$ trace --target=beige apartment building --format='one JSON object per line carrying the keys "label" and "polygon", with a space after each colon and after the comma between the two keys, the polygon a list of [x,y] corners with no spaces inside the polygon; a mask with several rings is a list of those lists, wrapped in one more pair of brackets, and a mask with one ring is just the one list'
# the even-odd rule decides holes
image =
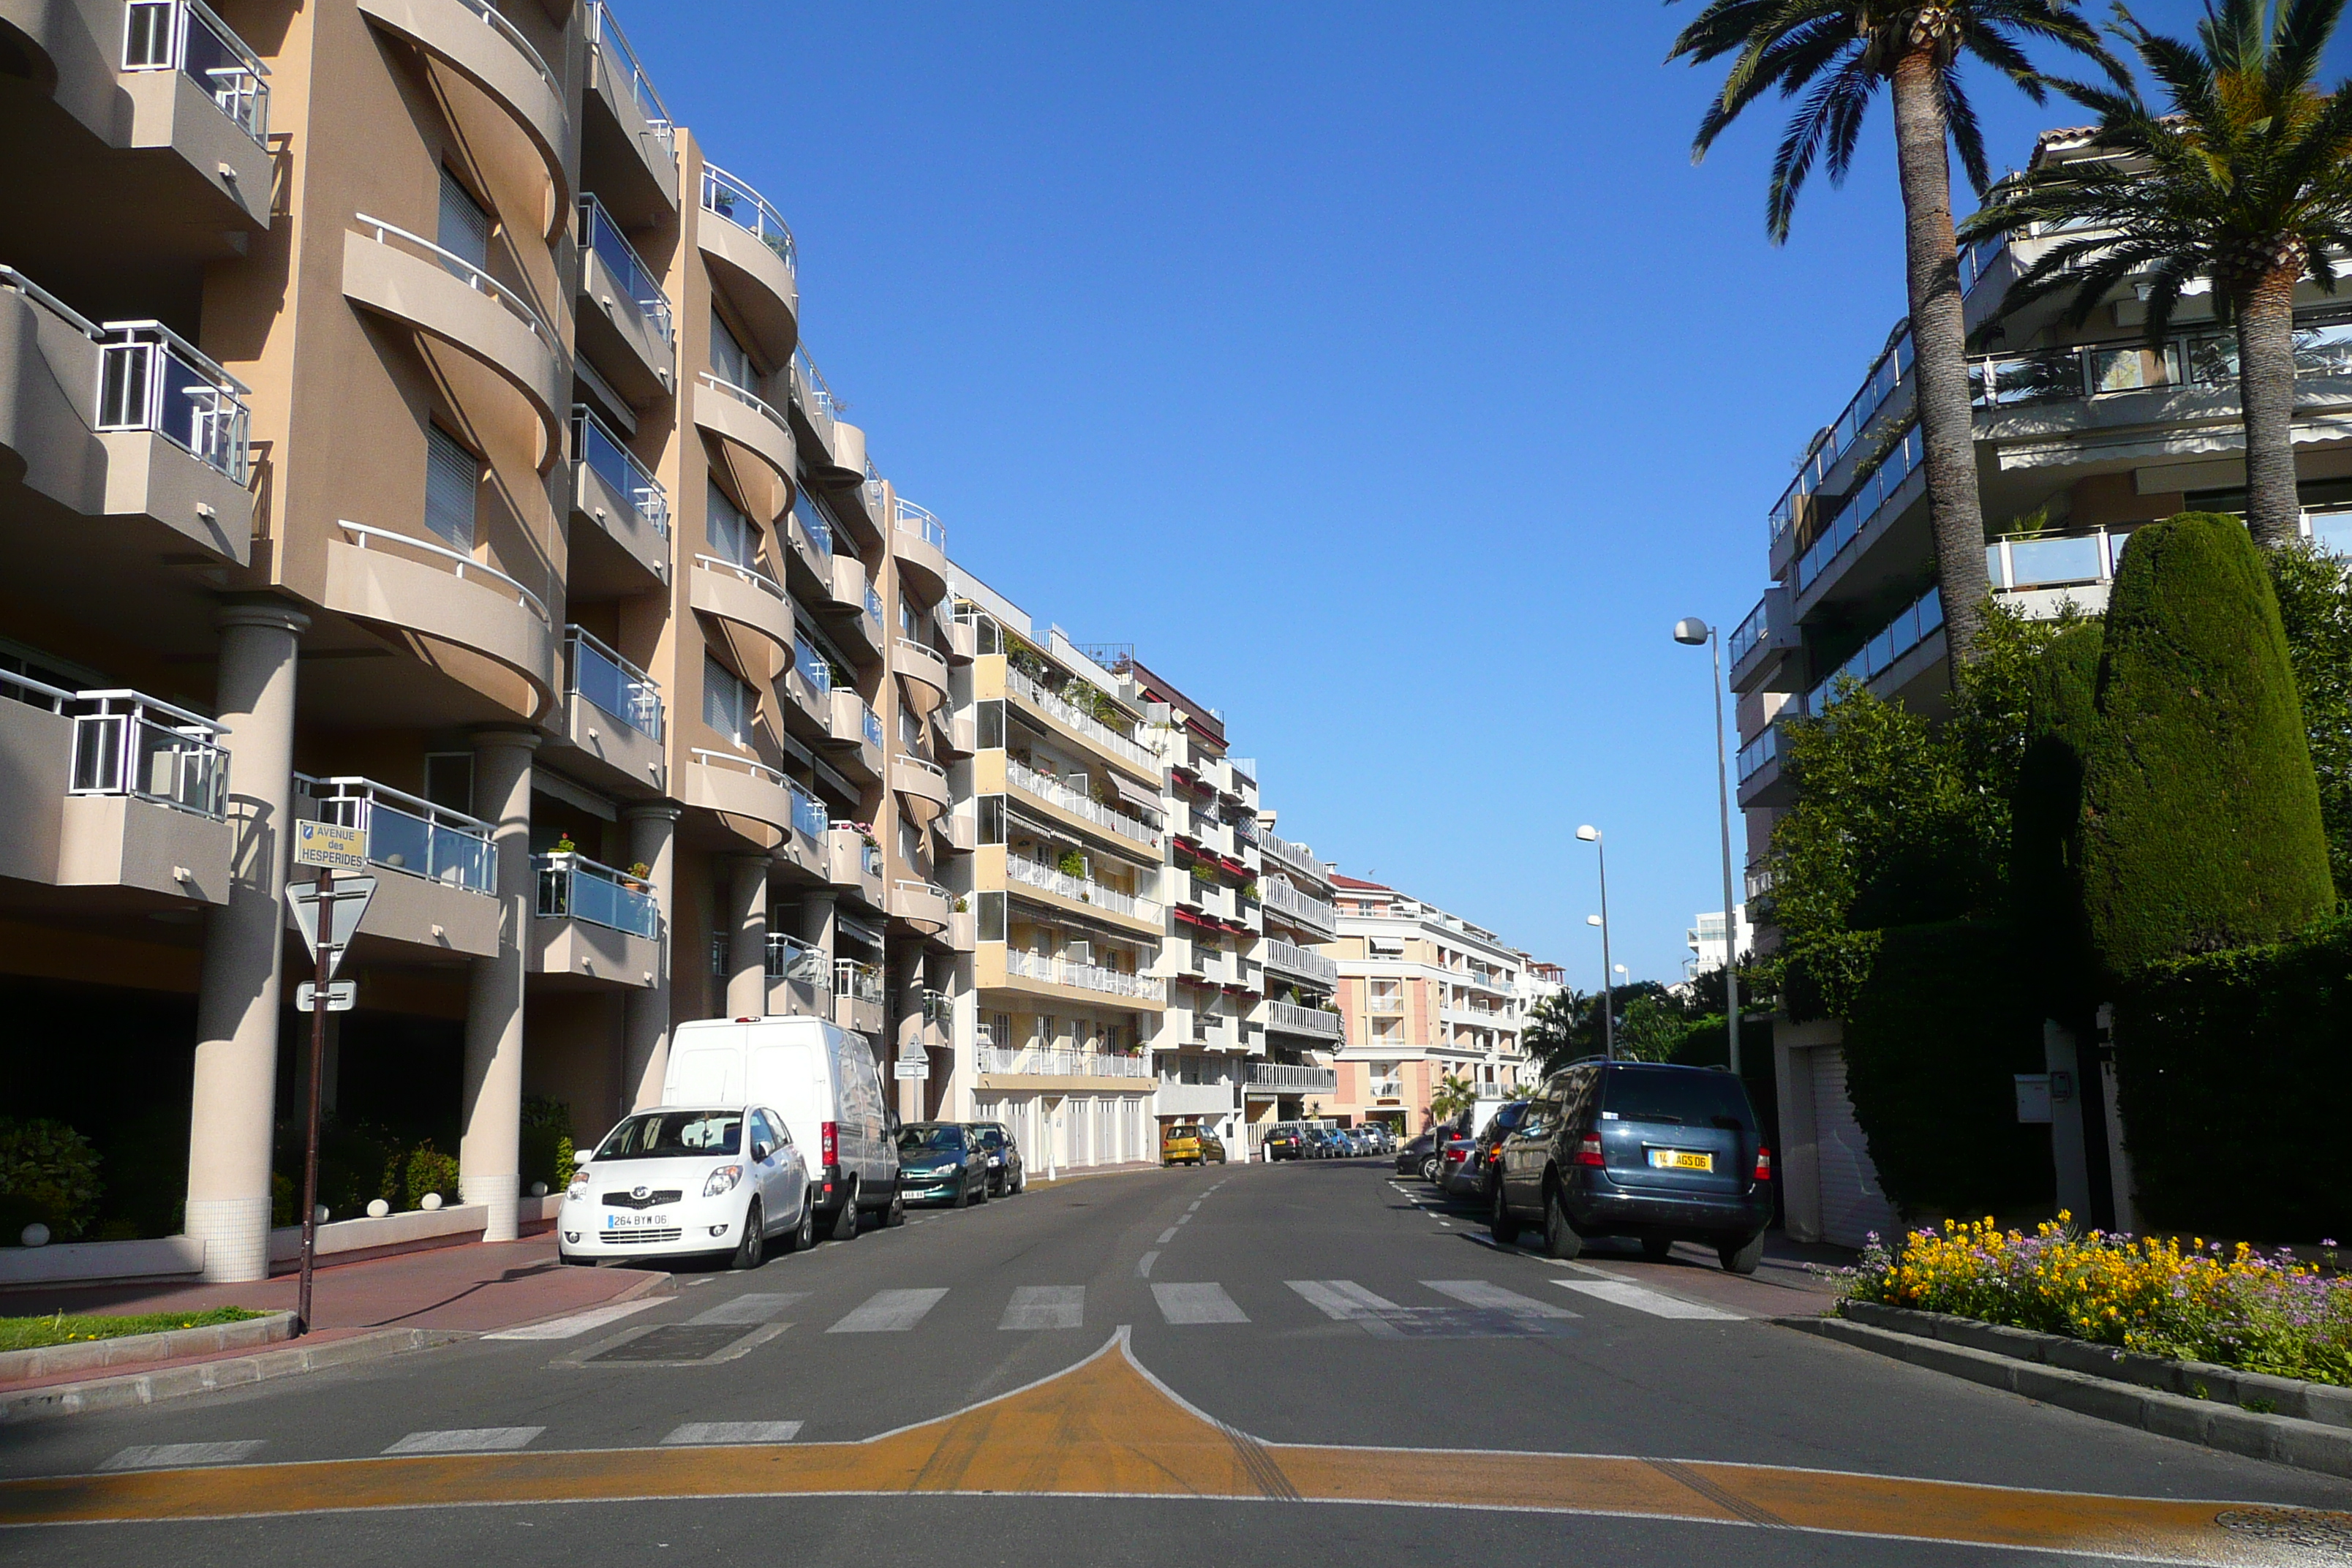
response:
{"label": "beige apartment building", "polygon": [[358,984],[321,1085],[341,1119],[445,1128],[461,1201],[494,1239],[534,1215],[519,1137],[526,1098],[559,1109],[583,1137],[657,1094],[672,1024],[715,1014],[827,1014],[909,1063],[941,1063],[974,924],[947,889],[971,884],[971,822],[950,780],[974,749],[948,699],[975,645],[952,618],[943,529],[878,477],[800,341],[797,252],[777,209],[674,119],[604,6],[422,0],[61,0],[1,7],[0,132],[11,148],[0,206],[0,781],[13,830],[0,845],[0,989],[24,1024],[0,1050],[31,1114],[89,1116],[87,1043],[118,1038],[143,1121],[184,1130],[185,1224],[170,1258],[211,1279],[256,1278],[271,1259],[273,1148],[293,1111],[292,990],[308,961],[286,918],[289,823],[310,816],[368,828],[377,891],[340,973]]}

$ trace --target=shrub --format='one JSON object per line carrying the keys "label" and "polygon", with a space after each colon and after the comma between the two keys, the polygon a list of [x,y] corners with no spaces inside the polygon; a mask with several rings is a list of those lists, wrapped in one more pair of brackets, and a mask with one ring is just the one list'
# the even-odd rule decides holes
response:
{"label": "shrub", "polygon": [[458,1196],[458,1166],[455,1157],[439,1152],[429,1138],[410,1152],[404,1166],[405,1207],[412,1209],[421,1206],[421,1201],[427,1193],[438,1193],[446,1203],[455,1203]]}
{"label": "shrub", "polygon": [[520,1152],[520,1174],[526,1194],[534,1182],[547,1182],[551,1192],[560,1192],[569,1182],[575,1153],[569,1103],[541,1097],[525,1097],[522,1102]]}
{"label": "shrub", "polygon": [[2027,698],[2024,741],[2012,796],[2010,881],[2012,913],[2033,999],[2045,1014],[2083,1028],[2097,1005],[2089,932],[2083,915],[2082,819],[2084,765],[2097,730],[2096,678],[2104,638],[2101,623],[2084,620],[2061,632],[2032,672]]}
{"label": "shrub", "polygon": [[2116,977],[2151,961],[2275,940],[2327,912],[2333,902],[2317,791],[2276,599],[2253,542],[2235,517],[2186,512],[2137,531],[2112,591],[2098,682],[2099,727],[2084,769],[2084,898],[2089,931],[2105,973]]}
{"label": "shrub", "polygon": [[2275,592],[2294,673],[2319,793],[2334,882],[2340,896],[2352,897],[2352,580],[2344,559],[2305,544],[2263,552]]}
{"label": "shrub", "polygon": [[64,1122],[42,1119],[0,1119],[0,1245],[15,1245],[23,1227],[37,1221],[47,1226],[56,1240],[72,1240],[96,1217],[103,1188],[99,1154],[89,1141]]}

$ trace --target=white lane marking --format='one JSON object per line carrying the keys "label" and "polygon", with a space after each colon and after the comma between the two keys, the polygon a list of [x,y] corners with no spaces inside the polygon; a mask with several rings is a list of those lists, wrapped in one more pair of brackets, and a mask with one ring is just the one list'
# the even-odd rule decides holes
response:
{"label": "white lane marking", "polygon": [[787,1443],[793,1440],[803,1425],[799,1421],[777,1421],[770,1422],[699,1422],[679,1425],[662,1439],[663,1446],[695,1446]]}
{"label": "white lane marking", "polygon": [[793,1304],[807,1297],[808,1292],[780,1292],[776,1293],[746,1293],[710,1308],[688,1320],[689,1323],[698,1325],[745,1325],[762,1324],[775,1321]]}
{"label": "white lane marking", "polygon": [[1382,1311],[1402,1311],[1399,1304],[1387,1300],[1351,1280],[1286,1280],[1287,1286],[1330,1319],[1353,1321],[1376,1317]]}
{"label": "white lane marking", "polygon": [[1161,1247],[1172,1242],[1178,1233],[1175,1227],[1171,1226],[1163,1231],[1156,1240]]}
{"label": "white lane marking", "polygon": [[1193,1216],[1192,1213],[1188,1212],[1179,1217],[1175,1224],[1180,1226],[1187,1223]]}
{"label": "white lane marking", "polygon": [[570,1339],[661,1303],[659,1297],[649,1297],[639,1300],[605,1305],[542,1322],[485,1333],[481,1338],[492,1341],[551,1341]]}
{"label": "white lane marking", "polygon": [[264,1447],[267,1440],[254,1439],[127,1447],[100,1466],[101,1472],[235,1464],[249,1458]]}
{"label": "white lane marking", "polygon": [[907,1331],[914,1328],[948,1292],[945,1288],[880,1290],[825,1331],[830,1333]]}
{"label": "white lane marking", "polygon": [[1745,1321],[1748,1315],[1682,1300],[1628,1282],[1610,1279],[1555,1279],[1554,1285],[1599,1300],[1664,1319],[1729,1321]]}
{"label": "white lane marking", "polygon": [[1157,1250],[1145,1253],[1139,1261],[1138,1273],[1139,1278],[1149,1279],[1153,1266],[1160,1254]]}
{"label": "white lane marking", "polygon": [[535,1426],[415,1432],[409,1434],[383,1451],[387,1455],[509,1451],[524,1448],[544,1432],[545,1426]]}
{"label": "white lane marking", "polygon": [[1485,1280],[1424,1280],[1420,1282],[1428,1289],[1475,1308],[1499,1310],[1516,1316],[1552,1319],[1574,1319],[1580,1315],[1549,1302],[1526,1296]]}
{"label": "white lane marking", "polygon": [[1024,1287],[1015,1289],[998,1326],[1002,1331],[1076,1329],[1083,1326],[1084,1286]]}
{"label": "white lane marking", "polygon": [[1220,1284],[1213,1283],[1156,1283],[1151,1288],[1164,1319],[1172,1326],[1244,1322],[1250,1321]]}

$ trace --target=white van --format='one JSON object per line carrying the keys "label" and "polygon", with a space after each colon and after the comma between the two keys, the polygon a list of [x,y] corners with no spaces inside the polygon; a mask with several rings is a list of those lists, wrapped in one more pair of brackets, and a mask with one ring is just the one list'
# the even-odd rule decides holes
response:
{"label": "white van", "polygon": [[753,1019],[713,1019],[683,1023],[674,1031],[661,1100],[664,1106],[757,1102],[780,1110],[810,1167],[822,1228],[838,1240],[856,1237],[859,1210],[879,1213],[887,1226],[903,1223],[895,1123],[866,1039],[824,1019],[805,1016],[771,1016]]}

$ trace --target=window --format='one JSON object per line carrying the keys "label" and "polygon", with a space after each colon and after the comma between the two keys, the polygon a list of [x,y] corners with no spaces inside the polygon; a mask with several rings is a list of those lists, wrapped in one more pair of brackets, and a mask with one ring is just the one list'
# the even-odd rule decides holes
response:
{"label": "window", "polygon": [[425,520],[428,531],[449,547],[470,555],[475,546],[477,497],[483,475],[479,458],[436,426],[428,426]]}
{"label": "window", "polygon": [[1399,984],[1393,980],[1375,980],[1370,984],[1370,1006],[1376,1010],[1393,1011],[1402,1009],[1402,1003]]}
{"label": "window", "polygon": [[714,310],[711,316],[709,355],[714,374],[720,379],[742,389],[752,390],[757,377],[748,353]]}
{"label": "window", "polygon": [[1005,842],[1005,817],[1004,796],[997,795],[980,796],[977,801],[978,843],[991,845]]}
{"label": "window", "polygon": [[435,805],[471,815],[474,755],[469,752],[426,753],[425,761],[425,797]]}
{"label": "window", "polygon": [[999,1048],[1010,1048],[1013,1038],[1012,1016],[1004,1013],[992,1014],[989,1028],[989,1043]]}
{"label": "window", "polygon": [[437,243],[440,247],[477,268],[488,268],[488,244],[493,224],[491,216],[446,166],[441,172],[441,181]]}
{"label": "window", "polygon": [[1401,1032],[1401,1020],[1385,1018],[1373,1021],[1373,1031],[1375,1039],[1384,1046],[1393,1045],[1398,1041]]}
{"label": "window", "polygon": [[977,750],[1001,749],[1004,743],[1004,702],[1000,699],[982,701],[977,704],[975,719]]}
{"label": "window", "polygon": [[706,723],[740,746],[748,744],[757,704],[751,688],[718,660],[706,654],[704,679],[704,716]]}
{"label": "window", "polygon": [[[1006,896],[1003,891],[979,893],[976,938],[981,941],[1000,942],[1006,940]],[[1011,1037],[1009,1027],[998,1036],[999,1046],[1009,1046]]]}
{"label": "window", "polygon": [[715,482],[708,483],[707,534],[713,556],[747,569],[753,569],[756,558],[753,527],[747,517]]}
{"label": "window", "polygon": [[1037,1019],[1037,1044],[1040,1049],[1052,1049],[1058,1040],[1058,1024],[1056,1018],[1050,1015],[1040,1015]]}

